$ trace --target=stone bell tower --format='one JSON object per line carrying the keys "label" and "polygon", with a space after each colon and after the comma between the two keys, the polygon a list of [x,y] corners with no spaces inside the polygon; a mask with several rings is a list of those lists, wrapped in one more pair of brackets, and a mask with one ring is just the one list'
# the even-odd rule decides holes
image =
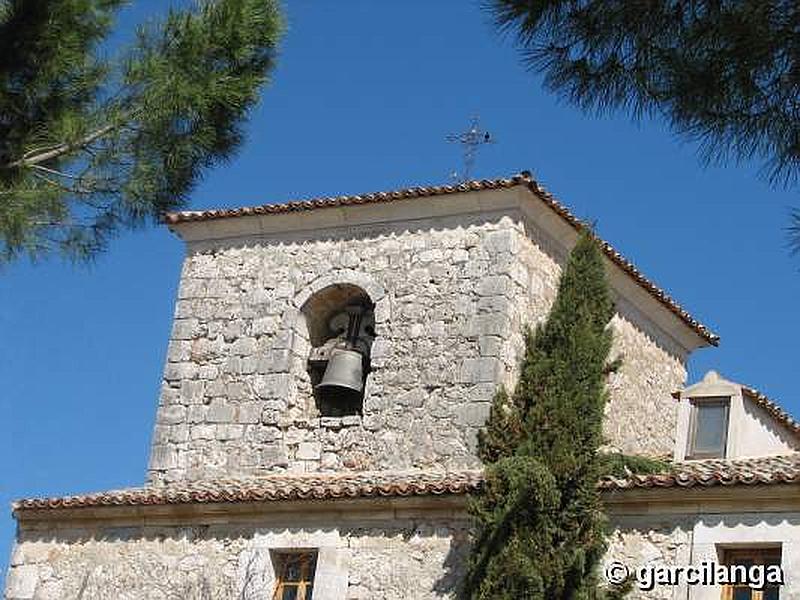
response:
{"label": "stone bell tower", "polygon": [[[493,396],[501,383],[512,387],[522,347],[523,326],[543,320],[555,296],[561,267],[582,225],[525,174],[514,178],[379,194],[322,199],[236,210],[178,213],[167,218],[170,226],[187,244],[152,447],[149,475],[150,482],[249,476],[276,471],[311,472],[464,468],[478,465],[474,454],[477,431],[486,419]],[[614,321],[616,351],[626,356],[622,370],[614,376],[607,428],[610,443],[622,449],[654,453],[670,452],[674,440],[675,406],[669,395],[685,382],[685,359],[693,348],[715,342],[714,337],[607,245],[609,278],[620,310]]]}

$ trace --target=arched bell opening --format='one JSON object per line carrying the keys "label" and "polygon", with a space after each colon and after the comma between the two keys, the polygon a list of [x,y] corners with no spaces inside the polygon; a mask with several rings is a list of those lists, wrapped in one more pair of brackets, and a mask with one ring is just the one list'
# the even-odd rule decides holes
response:
{"label": "arched bell opening", "polygon": [[323,416],[339,417],[362,414],[366,378],[370,370],[370,353],[375,335],[374,304],[363,289],[353,284],[333,284],[312,295],[301,308],[306,320],[311,346],[308,361],[308,370],[318,411]]}

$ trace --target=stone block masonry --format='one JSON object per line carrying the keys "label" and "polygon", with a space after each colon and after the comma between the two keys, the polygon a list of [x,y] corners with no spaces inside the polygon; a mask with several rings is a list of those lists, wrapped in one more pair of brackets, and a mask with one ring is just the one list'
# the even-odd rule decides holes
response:
{"label": "stone block masonry", "polygon": [[[137,512],[108,508],[93,513],[96,518],[84,519],[79,513],[22,521],[8,572],[6,600],[64,600],[179,598],[183,600],[251,600],[273,597],[280,552],[301,549],[317,552],[314,600],[418,599],[423,600],[454,598],[465,569],[469,551],[470,519],[464,510],[464,498],[433,497],[413,499],[283,503],[231,506],[225,511],[206,505],[173,514],[153,505]],[[619,562],[633,569],[645,564],[680,565],[698,564],[702,560],[717,561],[719,546],[758,547],[760,541],[780,540],[787,581],[780,597],[796,598],[800,550],[793,526],[800,513],[729,513],[721,520],[716,506],[708,505],[709,513],[695,512],[701,505],[673,505],[673,511],[641,513],[641,504],[623,505],[617,496],[613,503],[627,515],[611,510],[606,563]],[[677,586],[659,585],[649,592],[634,588],[628,596],[635,600],[689,598],[696,600],[719,599],[719,587],[687,586],[684,582]]]}
{"label": "stone block masonry", "polygon": [[[438,229],[421,224],[412,231],[403,228],[377,236],[368,234],[292,241],[263,239],[191,251],[183,268],[151,456],[150,480],[167,481],[256,474],[267,470],[318,471],[475,466],[474,441],[497,385],[513,366],[514,357],[501,349],[512,333],[506,310],[515,291],[509,269],[514,264],[518,224],[507,218],[490,221],[477,218]],[[354,284],[365,291],[375,305],[376,332],[362,415],[323,418],[317,411],[306,366],[310,343],[302,305],[318,291],[335,284]]]}
{"label": "stone block masonry", "polygon": [[193,519],[180,525],[143,525],[120,522],[116,525],[75,523],[48,533],[30,530],[20,534],[11,562],[5,598],[9,600],[93,600],[100,599],[131,600],[171,598],[186,600],[249,600],[271,598],[275,590],[277,552],[303,547],[317,551],[317,566],[314,583],[314,600],[428,599],[453,597],[467,554],[468,532],[462,517],[399,516],[390,510],[362,515],[361,523],[355,521],[356,513],[344,523],[334,515],[299,528],[300,517],[294,516],[289,524],[251,522],[242,524],[218,523]]}
{"label": "stone block masonry", "polygon": [[[151,454],[149,480],[155,482],[255,475],[267,471],[321,471],[475,467],[475,440],[499,384],[512,388],[521,354],[523,325],[542,322],[554,299],[564,254],[553,251],[554,243],[530,223],[512,215],[485,213],[393,224],[376,230],[366,226],[289,236],[268,236],[204,242],[191,247],[183,267]],[[315,294],[336,283],[361,287],[375,305],[375,339],[362,414],[338,418],[322,417],[316,408],[306,364],[311,343],[302,307]],[[674,406],[669,394],[685,381],[683,361],[664,349],[668,346],[647,330],[643,316],[622,312],[615,322],[615,350],[624,355],[624,365],[613,381],[607,431],[613,447],[661,454],[670,450],[674,434]]]}

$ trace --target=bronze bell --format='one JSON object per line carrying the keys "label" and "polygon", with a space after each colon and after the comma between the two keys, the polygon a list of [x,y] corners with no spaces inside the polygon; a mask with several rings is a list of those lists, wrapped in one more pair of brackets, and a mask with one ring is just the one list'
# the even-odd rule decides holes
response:
{"label": "bronze bell", "polygon": [[324,395],[334,395],[355,396],[362,393],[364,386],[363,357],[361,353],[355,350],[344,348],[333,348],[327,367],[321,381],[315,388]]}

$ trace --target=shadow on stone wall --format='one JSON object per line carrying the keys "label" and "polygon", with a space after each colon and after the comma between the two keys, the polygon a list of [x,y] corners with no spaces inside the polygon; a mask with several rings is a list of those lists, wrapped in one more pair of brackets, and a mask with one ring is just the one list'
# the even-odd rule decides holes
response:
{"label": "shadow on stone wall", "polygon": [[442,565],[443,573],[433,586],[433,591],[440,596],[452,598],[461,598],[461,585],[464,577],[470,549],[469,536],[469,531],[465,529],[457,532],[451,537],[449,550]]}
{"label": "shadow on stone wall", "polygon": [[714,527],[723,527],[727,529],[731,529],[745,527],[768,526],[773,527],[785,526],[800,530],[800,513],[774,513],[764,512],[762,513],[726,514],[714,514],[702,515],[698,522],[709,528]]}
{"label": "shadow on stone wall", "polygon": [[168,540],[179,542],[199,542],[222,541],[234,539],[249,540],[260,531],[251,525],[209,524],[197,524],[181,526],[169,525],[150,525],[142,526],[134,525],[82,527],[78,523],[75,527],[42,530],[32,529],[25,529],[19,532],[18,543],[35,542],[57,544],[71,544],[91,542],[104,542],[108,543],[125,542],[158,542]]}
{"label": "shadow on stone wall", "polygon": [[248,234],[226,238],[214,239],[198,242],[191,242],[188,246],[188,255],[262,246],[292,246],[312,243],[371,242],[387,238],[446,232],[452,230],[463,230],[498,225],[506,215],[508,211],[498,210],[479,214],[466,214],[447,217],[423,218],[417,221],[391,222],[372,224],[333,226],[325,228],[315,227],[295,231],[279,232],[263,234]]}

